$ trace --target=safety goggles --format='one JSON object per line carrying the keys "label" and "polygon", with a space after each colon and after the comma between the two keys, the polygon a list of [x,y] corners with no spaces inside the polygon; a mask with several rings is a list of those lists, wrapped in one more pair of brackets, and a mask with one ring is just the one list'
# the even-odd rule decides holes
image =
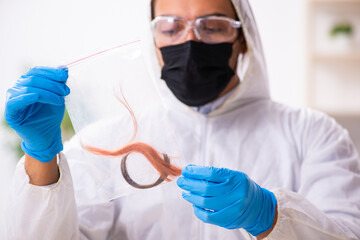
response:
{"label": "safety goggles", "polygon": [[209,44],[213,44],[233,41],[236,37],[238,33],[238,29],[241,28],[241,22],[227,17],[219,16],[210,16],[206,17],[198,18],[194,20],[188,20],[177,17],[171,16],[157,16],[151,23],[154,36],[156,42],[165,45],[173,45],[181,43],[187,35],[190,29],[194,29],[193,30],[197,39]]}

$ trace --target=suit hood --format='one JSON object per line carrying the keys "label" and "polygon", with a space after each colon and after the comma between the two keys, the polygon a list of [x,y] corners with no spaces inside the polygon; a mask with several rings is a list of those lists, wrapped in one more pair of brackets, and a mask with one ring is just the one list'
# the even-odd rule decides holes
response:
{"label": "suit hood", "polygon": [[[241,82],[234,90],[230,96],[226,99],[222,105],[210,113],[209,116],[219,115],[256,101],[270,99],[268,78],[261,41],[253,14],[248,0],[232,0],[232,3],[241,22],[244,34],[247,44],[247,52],[244,54],[239,54],[236,72]],[[147,0],[146,6],[143,10],[145,19],[143,19],[144,27],[144,33],[142,41],[142,49],[144,56],[147,69],[151,76],[151,80],[156,88],[157,94],[159,94],[163,105],[168,109],[173,109],[190,113],[196,111],[179,101],[173,94],[167,86],[165,81],[161,80],[161,70],[160,63],[156,54],[156,49],[151,28],[151,1]]]}

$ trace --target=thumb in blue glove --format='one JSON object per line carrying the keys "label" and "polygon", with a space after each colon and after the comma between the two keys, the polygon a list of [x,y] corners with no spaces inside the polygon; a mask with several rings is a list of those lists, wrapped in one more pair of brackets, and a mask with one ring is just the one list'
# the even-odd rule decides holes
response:
{"label": "thumb in blue glove", "polygon": [[277,201],[273,193],[259,186],[254,182],[244,173],[223,168],[218,168],[189,165],[182,169],[182,176],[177,181],[178,186],[184,190],[183,194],[183,198],[193,204],[194,212],[197,217],[204,222],[220,226],[229,229],[243,228],[254,236],[259,235],[269,230],[273,225]]}
{"label": "thumb in blue glove", "polygon": [[64,115],[65,108],[64,101],[64,97],[70,93],[70,89],[65,84],[68,77],[68,71],[66,67],[61,69],[44,67],[35,67],[30,70],[17,81],[14,87],[10,88],[7,92],[7,96],[5,110],[5,118],[9,126],[12,127],[23,140],[21,147],[24,152],[42,162],[49,162],[63,149],[60,126]]}

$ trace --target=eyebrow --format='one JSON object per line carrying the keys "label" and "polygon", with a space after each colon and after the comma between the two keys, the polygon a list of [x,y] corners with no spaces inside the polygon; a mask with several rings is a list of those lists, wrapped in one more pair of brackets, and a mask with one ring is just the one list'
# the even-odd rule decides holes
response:
{"label": "eyebrow", "polygon": [[[205,14],[207,15],[202,15],[196,18],[202,18],[211,16],[215,16],[228,17],[226,14],[217,12],[213,12],[215,13]],[[161,16],[168,17],[173,16],[175,15],[168,14],[164,14],[162,15],[158,15]],[[176,15],[175,17],[177,17]]]}
{"label": "eyebrow", "polygon": [[212,16],[222,16],[227,17],[227,15],[223,13],[216,12],[214,13],[208,14],[200,16],[197,18],[202,18]]}

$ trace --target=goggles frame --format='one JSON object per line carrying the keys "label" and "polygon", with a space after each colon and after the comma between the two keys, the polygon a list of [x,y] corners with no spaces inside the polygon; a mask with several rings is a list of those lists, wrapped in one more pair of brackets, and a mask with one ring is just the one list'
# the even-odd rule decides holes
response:
{"label": "goggles frame", "polygon": [[[206,43],[213,44],[219,43],[217,42],[207,42],[206,40],[202,39],[199,29],[202,21],[207,20],[220,20],[227,21],[230,25],[231,27],[235,29],[239,29],[243,26],[241,22],[231,18],[223,16],[217,16],[213,15],[215,16],[210,16],[202,17],[192,20],[188,20],[180,17],[172,16],[159,16],[152,20],[151,22],[151,26],[154,37],[155,39],[156,37],[156,24],[160,21],[165,20],[169,22],[173,22],[177,21],[184,22],[186,25],[185,29],[184,29],[181,37],[179,37],[178,41],[173,43],[168,43],[169,45],[176,44],[180,42],[186,37],[190,30],[191,29],[192,29],[197,39]],[[236,32],[235,31],[233,36],[229,37],[229,39],[233,38],[236,34]]]}

